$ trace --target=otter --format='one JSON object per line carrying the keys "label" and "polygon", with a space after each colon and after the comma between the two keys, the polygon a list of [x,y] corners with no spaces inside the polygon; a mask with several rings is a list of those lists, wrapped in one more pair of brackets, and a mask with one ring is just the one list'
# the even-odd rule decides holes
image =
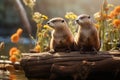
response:
{"label": "otter", "polygon": [[78,16],[76,20],[76,22],[79,26],[78,31],[76,36],[76,40],[75,38],[77,46],[81,53],[83,52],[81,51],[87,51],[85,52],[94,51],[96,53],[98,50],[99,52],[100,46],[100,41],[98,32],[95,26],[94,25],[94,24],[91,19],[89,15],[85,14],[82,14]]}
{"label": "otter", "polygon": [[64,52],[62,51],[69,52],[73,49],[75,41],[74,40],[73,34],[72,33],[69,28],[67,23],[63,18],[59,17],[57,17],[50,19],[47,23],[47,25],[51,27],[52,29],[53,27],[53,30],[51,34],[50,49],[49,53],[50,51],[50,53],[61,52],[61,51]]}

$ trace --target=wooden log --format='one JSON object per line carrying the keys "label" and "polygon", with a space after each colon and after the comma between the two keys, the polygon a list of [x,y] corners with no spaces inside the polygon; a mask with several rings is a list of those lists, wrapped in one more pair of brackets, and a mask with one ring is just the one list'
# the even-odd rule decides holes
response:
{"label": "wooden log", "polygon": [[19,62],[15,62],[14,65],[11,61],[7,60],[0,60],[0,70],[6,70],[6,67],[9,65],[13,65],[16,70],[22,69],[21,68],[20,63]]}
{"label": "wooden log", "polygon": [[[62,52],[58,52],[54,54],[51,54],[47,52],[39,53],[25,53],[23,54],[23,58],[21,59],[21,63],[20,61],[22,67],[25,72],[26,77],[31,78],[49,78],[51,74],[51,66],[54,64],[59,64],[65,67],[68,66],[70,66],[78,64],[84,61],[91,62],[89,63],[94,63],[94,65],[89,65],[91,66],[90,70],[91,69],[88,76],[87,75],[87,80],[103,80],[107,79],[112,80],[116,79],[120,80],[120,52],[118,51],[114,51],[116,52],[99,52],[99,54],[90,54],[92,53],[86,54],[81,54],[78,52],[72,52],[68,53]],[[83,64],[82,69],[84,71],[80,71],[82,75],[82,72],[83,74],[85,70],[86,69],[90,68],[88,67],[84,65]],[[85,68],[84,70],[84,66]],[[67,69],[66,67],[65,69]],[[64,80],[63,78],[62,80]]]}

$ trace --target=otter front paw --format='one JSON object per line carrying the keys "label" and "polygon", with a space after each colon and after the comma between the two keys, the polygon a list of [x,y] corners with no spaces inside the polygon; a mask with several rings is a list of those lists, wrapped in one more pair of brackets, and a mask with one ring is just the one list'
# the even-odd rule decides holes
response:
{"label": "otter front paw", "polygon": [[71,51],[72,50],[68,49],[64,51],[67,53],[70,53]]}
{"label": "otter front paw", "polygon": [[93,47],[93,54],[98,54],[98,50],[97,52],[96,48]]}
{"label": "otter front paw", "polygon": [[54,54],[55,52],[54,48],[53,50],[52,48],[49,52],[49,53]]}

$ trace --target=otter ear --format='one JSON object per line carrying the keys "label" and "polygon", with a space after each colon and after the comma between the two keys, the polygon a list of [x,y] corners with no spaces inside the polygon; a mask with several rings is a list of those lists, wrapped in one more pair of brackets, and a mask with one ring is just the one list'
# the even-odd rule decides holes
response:
{"label": "otter ear", "polygon": [[62,21],[62,23],[66,21],[62,20],[61,23]]}

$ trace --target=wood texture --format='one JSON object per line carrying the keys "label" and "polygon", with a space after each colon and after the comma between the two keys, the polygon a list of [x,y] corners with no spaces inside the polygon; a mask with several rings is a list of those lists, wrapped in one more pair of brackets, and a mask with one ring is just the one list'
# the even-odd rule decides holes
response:
{"label": "wood texture", "polygon": [[[118,80],[120,79],[120,52],[118,51],[114,51],[116,52],[100,52],[97,54],[93,54],[89,53],[81,54],[78,52],[72,52],[68,53],[62,52],[58,52],[54,54],[51,54],[47,52],[39,53],[25,53],[23,54],[23,58],[21,60],[21,65],[23,69],[25,72],[26,77],[31,78],[49,78],[52,72],[51,71],[51,66],[54,64],[59,64],[60,66],[64,66],[66,70],[64,71],[67,71],[67,69],[66,67],[78,64],[83,64],[84,61],[86,61],[89,65],[90,66],[89,74],[85,79],[90,80],[102,80],[104,79],[115,80],[113,79]],[[89,69],[86,65],[82,65],[80,72],[83,76],[84,75],[86,74],[85,69]],[[74,67],[73,70],[74,72]],[[64,80],[63,78],[62,80]]]}

